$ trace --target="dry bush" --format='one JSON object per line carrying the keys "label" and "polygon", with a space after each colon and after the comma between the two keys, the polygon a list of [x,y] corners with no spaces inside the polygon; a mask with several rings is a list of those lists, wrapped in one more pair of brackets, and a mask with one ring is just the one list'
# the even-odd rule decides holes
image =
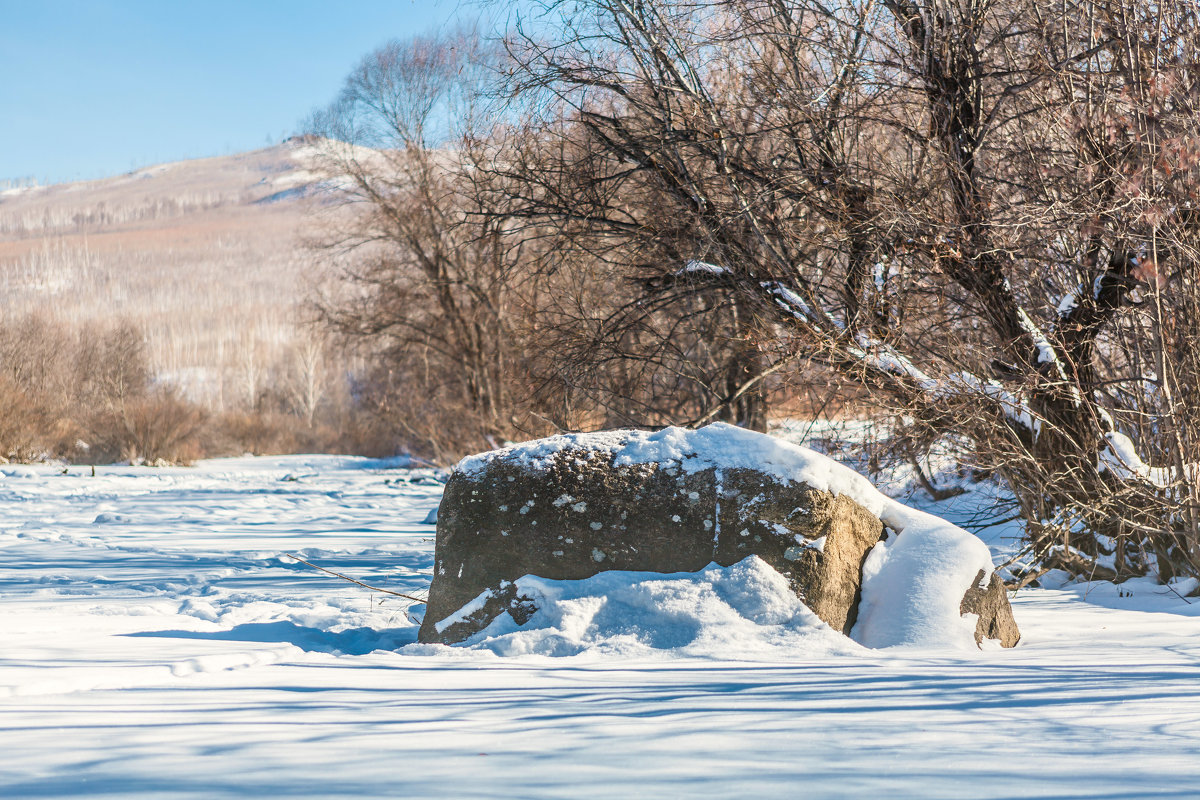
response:
{"label": "dry bush", "polygon": [[268,411],[227,412],[211,417],[202,437],[204,454],[210,457],[247,454],[260,455],[272,455],[302,453],[361,453],[354,445],[353,427],[345,428],[340,424],[331,424],[319,420],[311,424],[297,415]]}
{"label": "dry bush", "polygon": [[123,460],[182,462],[199,456],[198,436],[205,414],[169,388],[151,389],[146,345],[142,333],[129,323],[117,323],[104,328],[89,325],[73,329],[40,316],[30,316],[0,327],[0,393],[5,399],[0,415],[0,448],[7,459],[32,460],[55,457],[95,463]]}
{"label": "dry bush", "polygon": [[181,397],[175,389],[161,388],[142,396],[129,398],[97,414],[90,422],[89,456],[93,463],[126,460],[132,463],[167,464],[187,464],[202,456],[201,437],[208,416],[206,412]]}
{"label": "dry bush", "polygon": [[259,455],[301,452],[295,433],[296,422],[277,415],[255,412],[226,412],[212,417],[205,433],[204,445],[207,455],[214,456],[251,454]]}
{"label": "dry bush", "polygon": [[3,375],[0,379],[0,457],[7,461],[32,461],[46,456],[47,434],[51,419],[46,413],[43,405],[32,398],[9,377]]}
{"label": "dry bush", "polygon": [[375,458],[386,458],[402,454],[419,455],[411,449],[401,445],[402,439],[395,435],[395,431],[376,415],[361,410],[344,418],[337,427],[337,452],[341,452]]}

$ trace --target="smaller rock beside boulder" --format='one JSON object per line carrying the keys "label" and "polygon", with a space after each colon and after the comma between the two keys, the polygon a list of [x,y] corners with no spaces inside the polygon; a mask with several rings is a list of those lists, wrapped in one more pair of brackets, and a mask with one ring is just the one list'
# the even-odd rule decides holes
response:
{"label": "smaller rock beside boulder", "polygon": [[1005,584],[994,571],[989,577],[984,570],[980,570],[971,586],[966,592],[960,605],[960,612],[965,615],[970,613],[979,617],[975,630],[975,642],[981,645],[985,639],[996,640],[1004,647],[1013,647],[1020,641],[1020,634],[1011,610]]}
{"label": "smaller rock beside boulder", "polygon": [[537,603],[533,598],[519,594],[517,583],[502,580],[496,588],[486,589],[471,601],[449,616],[434,623],[433,630],[438,640],[448,644],[462,641],[484,629],[502,614],[508,613],[518,625],[524,625],[538,610]]}

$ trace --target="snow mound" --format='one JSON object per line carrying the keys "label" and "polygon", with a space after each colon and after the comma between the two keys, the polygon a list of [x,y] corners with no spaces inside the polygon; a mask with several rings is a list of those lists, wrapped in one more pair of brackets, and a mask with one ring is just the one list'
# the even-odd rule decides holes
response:
{"label": "snow mound", "polygon": [[[824,623],[793,594],[785,578],[754,555],[728,568],[711,565],[700,572],[668,574],[610,571],[579,581],[556,581],[527,576],[516,581],[518,595],[532,599],[539,610],[523,625],[519,625],[507,614],[501,614],[492,624],[463,643],[460,648],[489,651],[502,656],[540,655],[549,656],[603,655],[608,656],[645,656],[655,654],[734,659],[791,652],[806,655],[859,653],[862,649]],[[405,650],[444,653],[444,645],[415,645]]]}
{"label": "snow mound", "polygon": [[710,468],[740,468],[757,470],[783,481],[802,482],[814,488],[849,497],[877,517],[895,534],[875,546],[864,566],[862,600],[852,638],[869,647],[913,646],[975,650],[975,617],[963,617],[959,611],[964,594],[981,571],[984,586],[994,569],[988,547],[977,537],[943,519],[905,505],[884,495],[864,476],[821,453],[769,436],[722,423],[715,423],[698,430],[670,427],[654,432],[628,430],[559,435],[464,458],[455,469],[470,475],[481,475],[491,460],[499,458],[517,462],[533,472],[547,470],[556,454],[568,450],[588,450],[607,455],[615,467],[648,463],[670,464],[692,474]]}

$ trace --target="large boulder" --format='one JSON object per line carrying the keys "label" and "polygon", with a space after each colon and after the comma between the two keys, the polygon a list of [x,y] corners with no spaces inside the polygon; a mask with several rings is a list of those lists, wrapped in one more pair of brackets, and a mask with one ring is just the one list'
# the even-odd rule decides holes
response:
{"label": "large boulder", "polygon": [[[530,600],[516,595],[513,582],[527,574],[554,580],[578,580],[606,571],[695,572],[712,563],[728,567],[754,554],[786,577],[794,592],[830,627],[850,635],[858,619],[864,562],[875,548],[877,560],[886,547],[879,508],[865,507],[861,499],[878,506],[881,497],[861,476],[820,455],[765,436],[720,424],[697,431],[670,428],[660,432],[620,431],[552,437],[465,459],[451,476],[438,511],[434,577],[419,638],[423,642],[460,642],[505,612],[521,624],[533,614]],[[959,589],[955,614],[997,611],[996,593],[986,593],[988,602],[976,602],[971,591],[984,594],[975,582]],[[876,598],[877,625],[890,630],[899,627],[888,620],[888,597]],[[995,626],[981,617],[977,627],[985,636]]]}

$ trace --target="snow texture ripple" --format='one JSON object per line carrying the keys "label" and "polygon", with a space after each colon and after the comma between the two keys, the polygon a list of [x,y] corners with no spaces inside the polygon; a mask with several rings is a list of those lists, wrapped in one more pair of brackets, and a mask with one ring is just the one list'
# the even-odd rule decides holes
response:
{"label": "snow texture ripple", "polygon": [[[441,496],[437,476],[361,459],[304,456],[205,462],[192,469],[114,468],[2,467],[0,482],[0,797],[8,798],[491,798],[861,797],[918,798],[1184,798],[1200,784],[1200,604],[1147,582],[1026,590],[1014,599],[1024,638],[1015,650],[867,649],[819,627],[752,562],[689,576],[644,576],[612,587],[614,600],[640,624],[597,640],[607,612],[593,607],[605,585],[536,588],[563,592],[553,621],[526,639],[464,648],[415,645],[416,626],[396,603],[288,561],[286,551],[397,591],[419,592],[429,583],[433,531],[424,521]],[[644,626],[673,616],[695,620],[687,635],[657,643]],[[934,508],[959,520],[978,513],[979,495],[966,495]]]}

